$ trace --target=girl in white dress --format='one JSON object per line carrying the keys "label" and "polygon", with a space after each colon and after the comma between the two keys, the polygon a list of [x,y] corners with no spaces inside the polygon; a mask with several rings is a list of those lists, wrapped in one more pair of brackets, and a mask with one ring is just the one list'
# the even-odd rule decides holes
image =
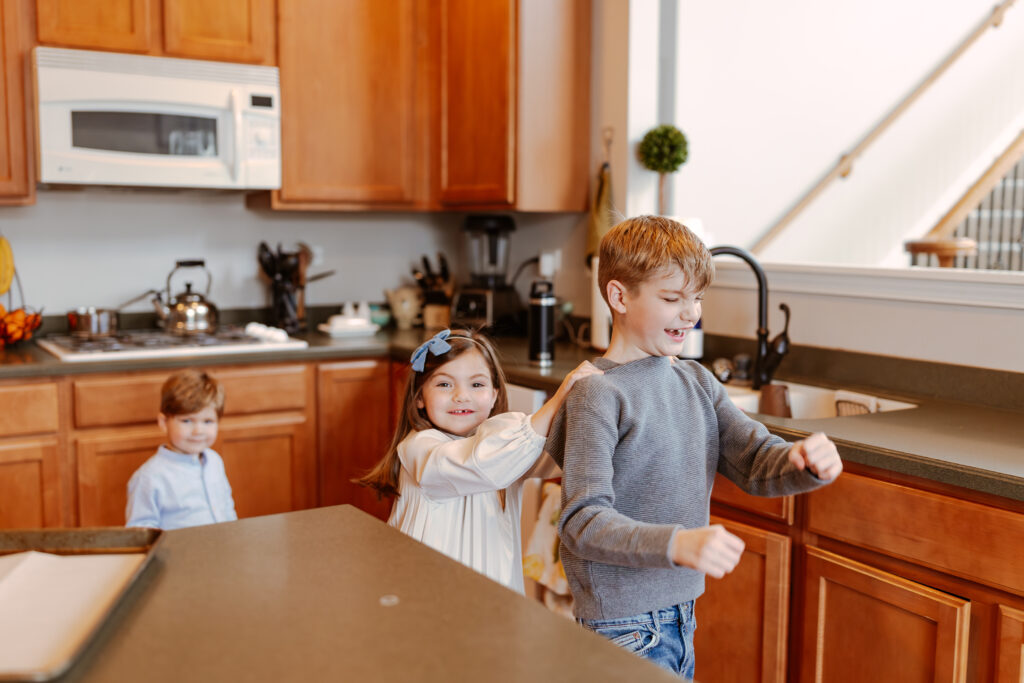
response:
{"label": "girl in white dress", "polygon": [[522,568],[520,517],[523,481],[530,476],[545,477],[558,475],[557,465],[542,453],[550,423],[572,385],[583,376],[602,372],[586,361],[567,375],[553,397],[531,416],[507,411],[506,381],[489,339],[476,332],[444,330],[415,350],[411,360],[413,372],[407,386],[395,436],[383,460],[359,482],[395,499],[388,524],[522,594],[524,589]]}

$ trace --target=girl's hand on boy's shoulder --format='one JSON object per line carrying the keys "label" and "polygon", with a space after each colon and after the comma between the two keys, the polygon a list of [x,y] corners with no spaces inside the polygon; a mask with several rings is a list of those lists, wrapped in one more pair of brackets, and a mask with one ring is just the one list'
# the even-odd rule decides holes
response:
{"label": "girl's hand on boy's shoulder", "polygon": [[831,481],[838,477],[842,470],[842,463],[835,444],[823,433],[819,432],[813,434],[807,438],[794,443],[788,453],[789,460],[800,470],[807,468],[820,479],[827,481]]}
{"label": "girl's hand on boy's shoulder", "polygon": [[605,373],[589,361],[584,361],[567,375],[560,386],[558,391],[563,394],[567,394],[575,384],[579,380],[589,376],[603,374]]}

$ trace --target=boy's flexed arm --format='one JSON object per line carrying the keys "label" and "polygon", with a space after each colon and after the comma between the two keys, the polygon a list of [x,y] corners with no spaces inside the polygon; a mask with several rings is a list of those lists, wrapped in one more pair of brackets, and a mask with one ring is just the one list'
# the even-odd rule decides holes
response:
{"label": "boy's flexed arm", "polygon": [[589,379],[579,383],[566,400],[564,417],[565,439],[563,469],[562,512],[558,525],[558,532],[562,542],[569,551],[581,558],[602,563],[636,567],[675,567],[670,551],[673,537],[679,527],[639,522],[615,510],[615,493],[612,485],[614,472],[612,461],[618,439],[619,404],[615,392],[604,390],[598,382]]}

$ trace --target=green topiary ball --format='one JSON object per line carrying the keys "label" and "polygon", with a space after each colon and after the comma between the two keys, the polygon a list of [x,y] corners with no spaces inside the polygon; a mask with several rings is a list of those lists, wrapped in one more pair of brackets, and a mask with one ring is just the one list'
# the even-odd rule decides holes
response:
{"label": "green topiary ball", "polygon": [[647,132],[639,144],[638,149],[638,158],[643,165],[650,170],[663,174],[675,172],[687,160],[688,154],[687,139],[681,130],[670,124],[664,124],[656,127]]}

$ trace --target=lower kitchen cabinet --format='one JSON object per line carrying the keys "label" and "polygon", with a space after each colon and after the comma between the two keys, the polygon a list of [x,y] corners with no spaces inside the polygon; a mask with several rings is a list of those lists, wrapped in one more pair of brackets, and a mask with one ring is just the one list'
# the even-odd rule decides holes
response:
{"label": "lower kitchen cabinet", "polygon": [[387,359],[345,361],[321,364],[317,373],[318,400],[320,505],[351,504],[384,520],[389,516],[391,499],[379,499],[374,491],[351,482],[375,465],[384,454],[392,435],[391,371]]}
{"label": "lower kitchen cabinet", "polygon": [[[793,681],[921,681],[1022,682],[1024,667],[1024,504],[850,463],[837,482],[811,493],[771,502],[751,497],[718,478],[712,496],[714,514],[747,543],[747,551],[736,570],[722,581],[707,580],[707,593],[697,601],[697,679],[704,681],[788,680]],[[779,621],[756,617],[752,607],[761,602],[770,583],[757,581],[769,558],[750,554],[757,534],[776,534],[791,541],[789,614]],[[788,659],[772,679],[767,654],[788,634]],[[733,641],[745,642],[746,656],[727,651]],[[753,623],[763,630],[763,646],[755,645]]]}
{"label": "lower kitchen cabinet", "polygon": [[48,527],[61,526],[63,522],[64,486],[61,480],[61,419],[60,415],[61,389],[56,381],[18,381],[0,383],[0,529]]}
{"label": "lower kitchen cabinet", "polygon": [[1001,605],[998,609],[998,620],[995,683],[1019,683],[1024,680],[1024,611]]}
{"label": "lower kitchen cabinet", "polygon": [[61,526],[61,508],[58,457],[58,440],[54,436],[0,440],[0,529],[51,527]]}
{"label": "lower kitchen cabinet", "polygon": [[[239,517],[277,513],[314,507],[317,502],[316,473],[315,390],[312,366],[300,363],[213,367],[207,369],[225,389],[225,412],[214,448],[223,458]],[[156,426],[160,388],[170,371],[134,373],[113,373],[80,377],[73,380],[73,449],[77,466],[78,524],[82,526],[124,525],[129,476],[164,443],[164,433]]]}
{"label": "lower kitchen cabinet", "polygon": [[965,600],[814,547],[806,549],[806,563],[801,681],[856,682],[869,681],[965,681],[967,663],[970,602]]}
{"label": "lower kitchen cabinet", "polygon": [[261,415],[224,419],[214,449],[221,454],[232,490],[237,513],[240,518],[305,509],[316,506],[316,473],[315,460],[312,456],[315,451],[308,418],[303,414]]}
{"label": "lower kitchen cabinet", "polygon": [[78,518],[80,526],[123,526],[125,522],[125,511],[127,500],[127,484],[133,472],[151,456],[164,441],[164,433],[154,424],[153,426],[101,431],[80,436],[74,440],[78,466]]}
{"label": "lower kitchen cabinet", "polygon": [[741,561],[735,570],[721,579],[706,578],[706,591],[696,602],[697,627],[694,648],[697,654],[695,678],[703,683],[719,683],[735,681],[768,683],[785,681],[790,585],[790,556],[791,542],[789,537],[712,516],[711,524],[720,524],[743,540],[746,546]]}

